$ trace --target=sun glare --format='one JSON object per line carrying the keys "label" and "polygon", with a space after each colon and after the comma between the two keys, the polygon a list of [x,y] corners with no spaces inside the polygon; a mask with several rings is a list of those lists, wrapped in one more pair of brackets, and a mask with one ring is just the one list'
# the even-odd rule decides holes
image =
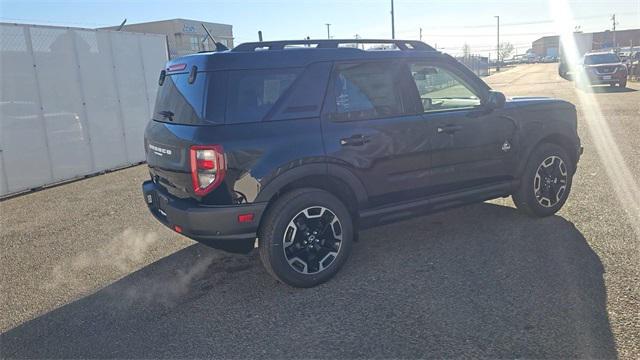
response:
{"label": "sun glare", "polygon": [[[631,172],[624,159],[594,94],[586,87],[576,86],[576,93],[578,100],[578,105],[581,109],[589,134],[592,139],[601,162],[609,178],[618,199],[628,216],[636,236],[640,238],[640,190]],[[580,66],[581,56],[574,35],[573,18],[568,1],[564,0],[550,0],[549,2],[557,33],[560,34],[562,51],[571,66],[573,80],[579,83],[585,83],[586,75],[584,68]]]}

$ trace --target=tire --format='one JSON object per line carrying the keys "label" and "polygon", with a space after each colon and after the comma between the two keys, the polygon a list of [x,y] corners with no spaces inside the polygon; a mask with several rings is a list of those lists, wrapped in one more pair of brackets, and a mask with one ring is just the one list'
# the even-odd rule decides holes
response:
{"label": "tire", "polygon": [[627,81],[625,80],[621,82],[617,85],[621,88],[626,88],[627,84]]}
{"label": "tire", "polygon": [[354,228],[351,214],[343,203],[330,193],[323,190],[311,188],[304,188],[290,191],[279,197],[266,213],[259,232],[259,254],[265,269],[277,280],[294,287],[308,288],[324,283],[333,277],[348,259],[351,251],[354,235]]}
{"label": "tire", "polygon": [[568,197],[571,189],[573,175],[575,171],[575,165],[564,149],[557,145],[549,143],[542,143],[532,153],[523,172],[519,186],[512,197],[517,208],[528,215],[535,217],[544,217],[552,215],[561,209]]}

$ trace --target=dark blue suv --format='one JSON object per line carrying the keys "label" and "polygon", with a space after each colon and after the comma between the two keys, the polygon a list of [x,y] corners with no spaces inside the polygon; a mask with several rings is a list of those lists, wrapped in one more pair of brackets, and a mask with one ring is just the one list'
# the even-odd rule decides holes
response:
{"label": "dark blue suv", "polygon": [[567,199],[581,151],[574,105],[560,100],[530,97],[506,99],[450,56],[437,51],[422,42],[397,40],[313,40],[246,43],[231,50],[190,55],[170,61],[161,73],[155,112],[145,132],[145,146],[151,179],[143,184],[144,197],[152,214],[163,224],[194,240],[232,252],[251,252],[257,239],[261,261],[272,276],[294,287],[310,287],[331,279],[347,259],[358,230],[451,207],[512,195],[518,208],[533,216],[548,216],[559,210]]}

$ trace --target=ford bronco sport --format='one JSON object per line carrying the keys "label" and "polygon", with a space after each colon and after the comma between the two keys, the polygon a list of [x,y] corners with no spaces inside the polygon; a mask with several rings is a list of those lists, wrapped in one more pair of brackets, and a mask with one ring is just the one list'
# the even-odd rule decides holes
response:
{"label": "ford bronco sport", "polygon": [[[145,131],[145,148],[151,179],[141,186],[150,211],[160,222],[179,233],[210,246],[234,252],[250,252],[257,239],[260,257],[267,271],[282,282],[297,287],[311,287],[329,280],[346,261],[360,229],[456,206],[511,195],[519,209],[532,216],[550,216],[559,210],[567,200],[582,148],[576,131],[576,107],[564,101],[537,97],[509,98],[491,89],[461,63],[421,42],[397,40],[313,40],[245,43],[231,50],[190,55],[172,60],[161,73],[155,112]],[[360,45],[385,43],[386,51],[363,50],[350,44]]]}

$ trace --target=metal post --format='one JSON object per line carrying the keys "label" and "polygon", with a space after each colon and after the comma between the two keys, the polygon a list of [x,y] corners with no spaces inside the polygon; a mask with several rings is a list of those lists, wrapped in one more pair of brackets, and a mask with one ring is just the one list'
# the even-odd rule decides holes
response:
{"label": "metal post", "polygon": [[395,31],[394,14],[394,2],[395,1],[391,0],[391,23],[392,39],[395,39]]}
{"label": "metal post", "polygon": [[327,29],[327,39],[331,39],[330,32],[330,28],[331,24],[329,23],[324,24],[326,25]]}
{"label": "metal post", "polygon": [[498,16],[493,16],[497,18],[497,39],[496,58],[496,71],[500,71],[500,53],[499,55],[500,49],[500,30],[499,32],[500,26],[500,17]]}
{"label": "metal post", "polygon": [[617,15],[613,14],[611,19],[613,23],[613,47],[614,49],[617,48],[616,35],[616,16]]}
{"label": "metal post", "polygon": [[422,30],[424,29],[420,28],[420,32],[419,37],[420,41],[422,41]]}
{"label": "metal post", "polygon": [[263,38],[262,31],[258,31],[258,34],[259,42],[262,42],[263,40]]}

